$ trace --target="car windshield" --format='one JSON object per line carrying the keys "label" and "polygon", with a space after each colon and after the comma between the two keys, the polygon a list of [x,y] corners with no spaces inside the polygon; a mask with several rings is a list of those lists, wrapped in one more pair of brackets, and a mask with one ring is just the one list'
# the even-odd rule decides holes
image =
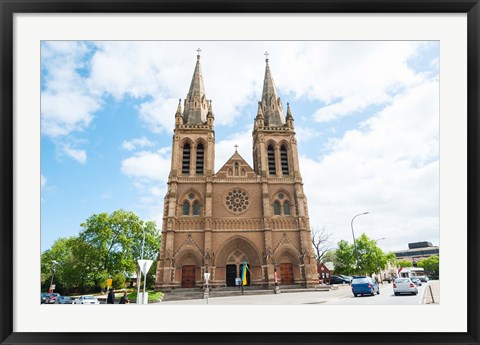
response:
{"label": "car windshield", "polygon": [[70,299],[70,297],[64,296],[63,299],[68,300]]}
{"label": "car windshield", "polygon": [[400,279],[396,279],[395,282],[396,283],[405,283],[409,281],[409,279],[407,278],[398,278]]}
{"label": "car windshield", "polygon": [[95,296],[84,296],[84,299],[90,299],[88,300],[92,299],[92,300],[97,298],[93,297]]}
{"label": "car windshield", "polygon": [[363,278],[355,278],[352,280],[352,284],[362,284],[369,283],[368,279],[365,277],[361,277]]}

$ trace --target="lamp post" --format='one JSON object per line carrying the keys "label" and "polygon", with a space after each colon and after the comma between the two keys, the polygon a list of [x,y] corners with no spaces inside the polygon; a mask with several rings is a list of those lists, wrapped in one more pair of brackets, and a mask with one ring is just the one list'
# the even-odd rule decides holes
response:
{"label": "lamp post", "polygon": [[58,263],[57,261],[53,260],[52,261],[52,265],[53,263],[52,269],[52,273],[51,282],[49,288],[49,293],[53,292],[52,286],[53,284],[54,276],[56,267]]}
{"label": "lamp post", "polygon": [[[144,251],[145,233],[145,227],[137,221],[129,219],[127,219],[128,222],[132,222],[135,223],[141,227],[143,232],[143,237],[141,249],[141,256],[140,260],[143,260]],[[137,273],[137,295],[136,304],[139,304],[140,284],[141,276],[141,270],[138,270]],[[146,277],[146,272],[145,275]]]}
{"label": "lamp post", "polygon": [[280,293],[280,290],[278,284],[278,276],[276,263],[276,259],[273,259],[274,271],[274,276],[275,290],[274,290],[276,294]]}
{"label": "lamp post", "polygon": [[357,250],[356,246],[356,242],[354,233],[353,224],[354,219],[359,216],[368,214],[370,212],[363,212],[365,213],[358,214],[353,217],[351,221],[351,227],[353,240],[354,246],[354,250],[356,255],[357,263],[357,270],[358,276],[360,276],[359,259]]}

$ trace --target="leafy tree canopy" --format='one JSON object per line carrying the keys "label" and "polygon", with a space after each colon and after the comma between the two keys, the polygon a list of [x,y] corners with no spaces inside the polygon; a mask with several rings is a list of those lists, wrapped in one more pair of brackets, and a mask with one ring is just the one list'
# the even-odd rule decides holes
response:
{"label": "leafy tree canopy", "polygon": [[157,230],[155,222],[143,222],[132,212],[117,210],[110,214],[104,213],[92,215],[81,225],[82,229],[78,237],[60,238],[53,244],[51,248],[42,253],[41,260],[41,273],[42,287],[48,288],[52,274],[53,261],[57,262],[54,281],[60,288],[67,289],[73,287],[89,288],[94,286],[104,288],[108,277],[119,275],[131,274],[137,270],[137,260],[142,257],[142,242],[143,244],[143,259],[156,259],[160,247],[161,233]]}

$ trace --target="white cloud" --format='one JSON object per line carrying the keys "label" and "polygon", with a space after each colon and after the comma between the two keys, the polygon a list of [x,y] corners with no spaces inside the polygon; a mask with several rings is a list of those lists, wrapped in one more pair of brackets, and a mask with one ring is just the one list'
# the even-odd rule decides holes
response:
{"label": "white cloud", "polygon": [[161,181],[166,182],[168,176],[171,158],[158,152],[146,151],[142,151],[122,161],[121,167],[121,171],[128,176],[140,181]]}
{"label": "white cloud", "polygon": [[220,141],[215,144],[215,173],[222,168],[222,167],[235,152],[235,145],[238,145],[238,152],[253,169],[252,146],[252,139],[251,126],[248,127],[250,128],[243,132],[236,133],[225,139]]}
{"label": "white cloud", "polygon": [[361,130],[353,130],[345,133],[343,137],[331,143],[331,151],[317,161],[301,155],[300,164],[304,181],[305,192],[308,197],[311,225],[326,226],[328,230],[334,234],[335,242],[341,239],[351,240],[350,222],[355,215],[367,211],[371,214],[355,219],[355,234],[360,235],[363,231],[371,238],[386,238],[380,245],[391,250],[408,246],[406,242],[427,240],[438,244],[439,226],[439,121],[439,92],[437,83],[427,83],[411,89],[404,95],[395,97],[391,105],[365,122]]}
{"label": "white cloud", "polygon": [[122,148],[126,150],[130,151],[134,150],[138,148],[150,147],[154,145],[154,144],[144,137],[140,137],[142,138],[137,138],[129,140],[126,140],[122,142]]}
{"label": "white cloud", "polygon": [[88,127],[93,118],[93,114],[101,107],[101,100],[91,95],[85,83],[85,78],[80,75],[78,70],[86,67],[83,61],[84,56],[90,49],[88,45],[83,42],[69,41],[55,41],[42,44],[41,54],[42,58],[42,76],[44,80],[42,84],[41,104],[42,124],[42,133],[48,136],[55,137],[66,136],[73,132],[83,130]]}
{"label": "white cloud", "polygon": [[87,161],[87,155],[85,150],[80,150],[71,148],[68,144],[63,147],[63,153],[77,161],[82,164],[85,164]]}

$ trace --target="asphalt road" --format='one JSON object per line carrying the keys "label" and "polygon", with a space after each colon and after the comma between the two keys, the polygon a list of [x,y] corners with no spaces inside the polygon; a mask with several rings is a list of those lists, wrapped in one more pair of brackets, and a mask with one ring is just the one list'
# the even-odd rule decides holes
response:
{"label": "asphalt road", "polygon": [[284,305],[317,304],[352,305],[410,305],[421,304],[423,294],[426,284],[418,287],[419,292],[416,296],[410,295],[406,295],[394,296],[392,284],[385,284],[380,286],[380,295],[355,297],[352,294],[350,286],[341,286],[338,290],[309,292],[287,293],[264,295],[250,295],[227,297],[220,297],[204,299],[177,301],[161,302],[161,304],[172,304],[203,305],[207,304],[216,305]]}
{"label": "asphalt road", "polygon": [[366,295],[364,296],[354,297],[352,293],[342,298],[326,302],[325,304],[338,305],[415,305],[422,304],[422,298],[427,284],[423,283],[422,286],[417,287],[418,291],[418,295],[402,294],[396,297],[394,294],[392,284],[380,285],[380,294],[373,296]]}

